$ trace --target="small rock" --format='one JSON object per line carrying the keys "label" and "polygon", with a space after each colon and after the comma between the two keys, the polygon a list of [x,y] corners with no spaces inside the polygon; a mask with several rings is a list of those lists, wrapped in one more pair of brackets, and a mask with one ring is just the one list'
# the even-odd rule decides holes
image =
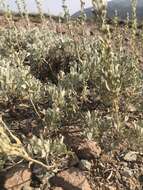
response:
{"label": "small rock", "polygon": [[73,167],[72,168],[59,172],[57,175],[49,179],[49,181],[51,185],[63,188],[65,190],[92,190],[86,178],[81,171]]}
{"label": "small rock", "polygon": [[4,184],[4,188],[6,189],[21,190],[23,188],[27,188],[28,190],[30,189],[31,173],[29,170],[30,169],[22,168],[14,168],[10,171],[8,171],[6,176],[5,177],[6,179]]}
{"label": "small rock", "polygon": [[90,162],[86,160],[83,160],[83,158],[80,162],[80,167],[82,170],[86,170],[90,171],[91,170],[91,166],[92,166],[91,162]]}
{"label": "small rock", "polygon": [[127,161],[132,162],[137,160],[137,152],[133,151],[129,151],[128,154],[127,152],[123,158],[126,162]]}
{"label": "small rock", "polygon": [[72,151],[76,153],[79,159],[83,159],[88,160],[95,158],[94,159],[99,157],[101,153],[101,149],[97,143],[95,141],[84,139],[78,136],[67,135],[64,140],[64,142],[68,147],[72,149]]}
{"label": "small rock", "polygon": [[129,176],[130,178],[133,174],[132,170],[127,167],[126,166],[123,170],[122,175],[124,175],[124,176],[129,178]]}

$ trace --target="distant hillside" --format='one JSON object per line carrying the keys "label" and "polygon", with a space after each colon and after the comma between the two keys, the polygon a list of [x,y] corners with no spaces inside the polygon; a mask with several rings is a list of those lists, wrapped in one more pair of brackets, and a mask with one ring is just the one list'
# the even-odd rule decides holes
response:
{"label": "distant hillside", "polygon": [[[119,19],[124,20],[126,20],[127,16],[127,14],[129,14],[129,18],[132,19],[132,7],[131,0],[113,0],[108,2],[107,11],[107,17],[109,18],[113,18],[115,15],[115,11],[117,11]],[[138,0],[137,3],[136,11],[137,19],[138,21],[142,21],[143,19],[143,0]]]}
{"label": "distant hillside", "polygon": [[[93,7],[92,7],[85,9],[84,12],[85,13],[87,18],[89,18],[93,17],[93,11],[94,11]],[[79,17],[81,13],[81,11],[79,11],[75,13],[70,17],[74,18]]]}
{"label": "distant hillside", "polygon": [[[127,18],[127,14],[129,14],[129,18],[132,19],[132,9],[131,0],[112,0],[107,3],[107,18],[111,19],[115,17],[115,11],[117,11],[118,16],[119,20],[126,20]],[[138,0],[137,2],[137,6],[136,11],[137,19],[140,23],[141,22],[143,21],[143,0]],[[90,18],[94,16],[93,11],[93,7],[91,7],[84,10],[84,11],[88,19],[89,18]],[[80,11],[72,15],[72,18],[78,17],[80,15]]]}

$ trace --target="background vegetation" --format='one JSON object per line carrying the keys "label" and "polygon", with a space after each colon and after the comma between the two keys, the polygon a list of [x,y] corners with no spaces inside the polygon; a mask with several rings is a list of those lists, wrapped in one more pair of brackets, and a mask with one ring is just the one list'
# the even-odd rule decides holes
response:
{"label": "background vegetation", "polygon": [[[51,17],[48,22],[40,8],[40,4],[36,0],[41,22],[41,27],[31,25],[30,18],[24,8],[23,0],[18,6],[25,10],[20,16],[25,24],[18,26],[13,22],[13,15],[9,11],[5,12],[5,19],[7,23],[7,27],[0,27],[0,111],[1,115],[0,126],[0,147],[1,169],[3,169],[8,161],[14,163],[24,158],[28,161],[38,163],[52,172],[58,170],[61,164],[60,158],[73,153],[67,147],[64,141],[65,132],[71,127],[78,127],[82,135],[88,139],[96,141],[100,144],[100,138],[103,132],[114,129],[119,133],[121,139],[127,138],[132,148],[135,147],[138,151],[142,151],[143,145],[142,131],[143,129],[143,93],[142,50],[142,45],[139,45],[143,42],[142,29],[137,28],[136,18],[129,28],[128,23],[123,28],[118,25],[118,20],[116,17],[112,25],[108,25],[104,16],[104,6],[101,14],[102,19],[95,24],[95,30],[88,30],[85,15],[81,13],[81,18],[75,20],[71,20],[68,14],[68,10],[64,3],[65,16],[61,22],[60,17],[58,25]],[[85,5],[81,1],[81,8]]]}

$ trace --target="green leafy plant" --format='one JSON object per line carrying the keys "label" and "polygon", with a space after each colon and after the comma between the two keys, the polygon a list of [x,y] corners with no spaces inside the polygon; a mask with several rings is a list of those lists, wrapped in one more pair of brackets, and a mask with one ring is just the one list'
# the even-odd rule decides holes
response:
{"label": "green leafy plant", "polygon": [[[101,0],[100,28],[96,35],[86,35],[84,19],[84,15],[82,15],[81,22],[71,21],[68,16],[67,7],[64,6],[66,23],[59,23],[64,27],[68,25],[69,32],[62,34],[58,34],[54,29],[52,30],[44,25],[44,16],[41,10],[41,5],[36,0],[40,16],[43,21],[42,29],[38,27],[31,28],[30,24],[26,29],[21,26],[17,27],[8,20],[9,24],[9,28],[0,28],[0,104],[2,104],[6,111],[2,111],[2,119],[0,129],[0,133],[1,137],[0,142],[0,154],[6,156],[19,156],[29,161],[37,163],[48,168],[53,168],[52,166],[46,165],[51,157],[56,157],[57,155],[68,154],[67,148],[63,140],[63,127],[76,126],[83,128],[83,134],[90,139],[94,139],[100,136],[100,130],[115,127],[120,130],[124,127],[129,120],[132,114],[136,117],[138,125],[142,126],[142,120],[138,116],[142,111],[143,104],[142,97],[142,84],[143,78],[139,60],[139,51],[136,47],[136,30],[137,32],[136,22],[134,22],[131,32],[126,25],[124,31],[118,28],[118,22],[114,22],[116,34],[110,32],[112,28],[106,23],[105,14],[105,6]],[[13,130],[13,121],[16,125],[17,120],[12,116],[12,122],[8,120],[9,126],[5,125],[7,120],[6,113],[11,112],[15,116],[19,104],[25,105],[35,113],[29,116],[39,124],[35,127],[39,134],[32,134],[31,139],[27,139],[26,134],[18,134],[18,138],[10,131]],[[128,49],[126,48],[124,36],[124,32],[130,36]],[[25,11],[22,15],[27,17],[29,23],[29,17],[23,1],[22,6]],[[78,30],[80,24],[82,32],[79,34],[74,31],[77,26]],[[82,12],[85,3],[81,0]],[[96,1],[92,1],[95,7]],[[40,162],[41,156],[44,162]],[[24,119],[27,120],[27,114]],[[13,144],[11,138],[15,141]],[[55,135],[53,140],[52,134]]]}

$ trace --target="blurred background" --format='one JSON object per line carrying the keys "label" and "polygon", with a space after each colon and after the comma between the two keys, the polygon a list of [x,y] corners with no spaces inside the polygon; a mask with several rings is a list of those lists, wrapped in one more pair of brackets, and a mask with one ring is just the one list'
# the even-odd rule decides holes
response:
{"label": "blurred background", "polygon": [[[49,13],[53,15],[61,15],[63,12],[62,4],[62,0],[37,0],[41,3],[43,12],[45,13]],[[69,13],[72,14],[80,9],[80,0],[66,0],[66,5],[67,5],[69,9]],[[0,2],[5,2],[6,5],[8,5],[9,9],[15,12],[19,11],[18,10],[16,1],[19,2],[21,2],[21,0],[0,0]],[[37,9],[35,0],[25,0],[28,12],[31,13],[36,13],[38,12]],[[85,8],[92,6],[91,0],[85,0]],[[1,4],[0,6],[0,10],[4,10],[4,9]]]}

